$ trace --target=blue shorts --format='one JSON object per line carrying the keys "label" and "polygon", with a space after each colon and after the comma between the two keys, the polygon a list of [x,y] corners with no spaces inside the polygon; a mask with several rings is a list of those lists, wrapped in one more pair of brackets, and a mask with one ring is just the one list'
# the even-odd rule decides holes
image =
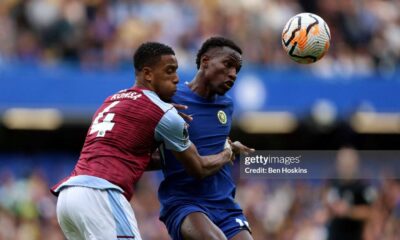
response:
{"label": "blue shorts", "polygon": [[209,208],[201,206],[196,204],[190,203],[191,204],[185,203],[187,204],[182,204],[171,207],[165,212],[164,216],[160,217],[160,220],[163,221],[167,228],[169,233],[173,240],[182,240],[183,238],[181,235],[181,225],[186,216],[194,212],[200,212],[205,214],[216,226],[220,228],[228,239],[232,238],[241,231],[244,230],[251,232],[248,222],[243,213],[241,209],[223,209]]}

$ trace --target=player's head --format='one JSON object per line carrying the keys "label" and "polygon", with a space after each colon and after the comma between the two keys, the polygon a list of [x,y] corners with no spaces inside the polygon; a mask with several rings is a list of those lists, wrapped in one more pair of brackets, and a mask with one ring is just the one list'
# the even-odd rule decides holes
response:
{"label": "player's head", "polygon": [[240,70],[242,65],[242,50],[232,41],[223,37],[211,37],[203,43],[197,54],[196,60],[197,68],[202,72],[201,76],[204,77],[206,82],[209,86],[210,90],[220,95],[225,94],[234,84],[237,74]]}
{"label": "player's head", "polygon": [[142,85],[156,92],[163,101],[170,101],[173,95],[176,91],[176,86],[179,81],[177,73],[178,64],[173,49],[165,44],[154,42],[147,42],[139,46],[134,55],[133,60],[136,78],[137,83]]}
{"label": "player's head", "polygon": [[358,153],[354,148],[348,147],[342,147],[337,153],[336,165],[338,176],[342,179],[349,180],[355,178],[359,170],[359,157]]}

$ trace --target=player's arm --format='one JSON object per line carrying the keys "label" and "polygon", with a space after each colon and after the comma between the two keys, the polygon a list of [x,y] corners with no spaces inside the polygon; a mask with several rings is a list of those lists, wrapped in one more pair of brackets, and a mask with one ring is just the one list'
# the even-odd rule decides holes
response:
{"label": "player's arm", "polygon": [[195,145],[190,142],[185,121],[180,117],[175,109],[172,109],[165,113],[163,117],[160,121],[155,130],[155,139],[163,142],[166,149],[171,150],[177,159],[181,162],[188,173],[197,178],[202,178],[211,175],[220,169],[224,164],[231,162],[232,151],[230,147],[227,148],[218,154],[206,156],[200,156]]}
{"label": "player's arm", "polygon": [[212,175],[218,171],[222,167],[226,164],[231,162],[232,152],[230,148],[226,148],[221,152],[217,154],[213,155],[204,156],[200,156],[195,145],[191,144],[186,150],[180,152],[171,150],[172,152],[177,159],[181,162],[188,173],[192,176],[201,179],[208,176]]}
{"label": "player's arm", "polygon": [[249,147],[242,144],[242,143],[238,141],[232,142],[229,138],[229,143],[231,146],[232,150],[235,155],[242,154],[247,155],[256,151],[255,150],[254,148],[249,148]]}

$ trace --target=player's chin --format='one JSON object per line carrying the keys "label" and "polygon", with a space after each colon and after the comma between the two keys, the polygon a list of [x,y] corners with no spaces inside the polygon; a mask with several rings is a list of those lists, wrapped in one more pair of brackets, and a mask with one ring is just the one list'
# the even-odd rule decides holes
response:
{"label": "player's chin", "polygon": [[164,101],[164,102],[171,103],[172,101],[172,96],[165,96],[160,99]]}
{"label": "player's chin", "polygon": [[161,97],[162,100],[166,102],[172,102],[172,99],[175,94],[176,91],[173,91],[173,92],[166,94]]}
{"label": "player's chin", "polygon": [[224,95],[231,89],[229,88],[225,85],[223,85],[215,92],[219,95]]}

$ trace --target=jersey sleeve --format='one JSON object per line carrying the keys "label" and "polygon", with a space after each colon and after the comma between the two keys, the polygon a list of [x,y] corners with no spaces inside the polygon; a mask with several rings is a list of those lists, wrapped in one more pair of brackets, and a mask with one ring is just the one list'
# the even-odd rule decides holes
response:
{"label": "jersey sleeve", "polygon": [[166,149],[181,152],[187,149],[191,144],[188,133],[187,125],[183,119],[179,115],[175,108],[171,108],[173,109],[168,110],[160,120],[156,127],[155,132],[155,138],[156,140],[164,143]]}

